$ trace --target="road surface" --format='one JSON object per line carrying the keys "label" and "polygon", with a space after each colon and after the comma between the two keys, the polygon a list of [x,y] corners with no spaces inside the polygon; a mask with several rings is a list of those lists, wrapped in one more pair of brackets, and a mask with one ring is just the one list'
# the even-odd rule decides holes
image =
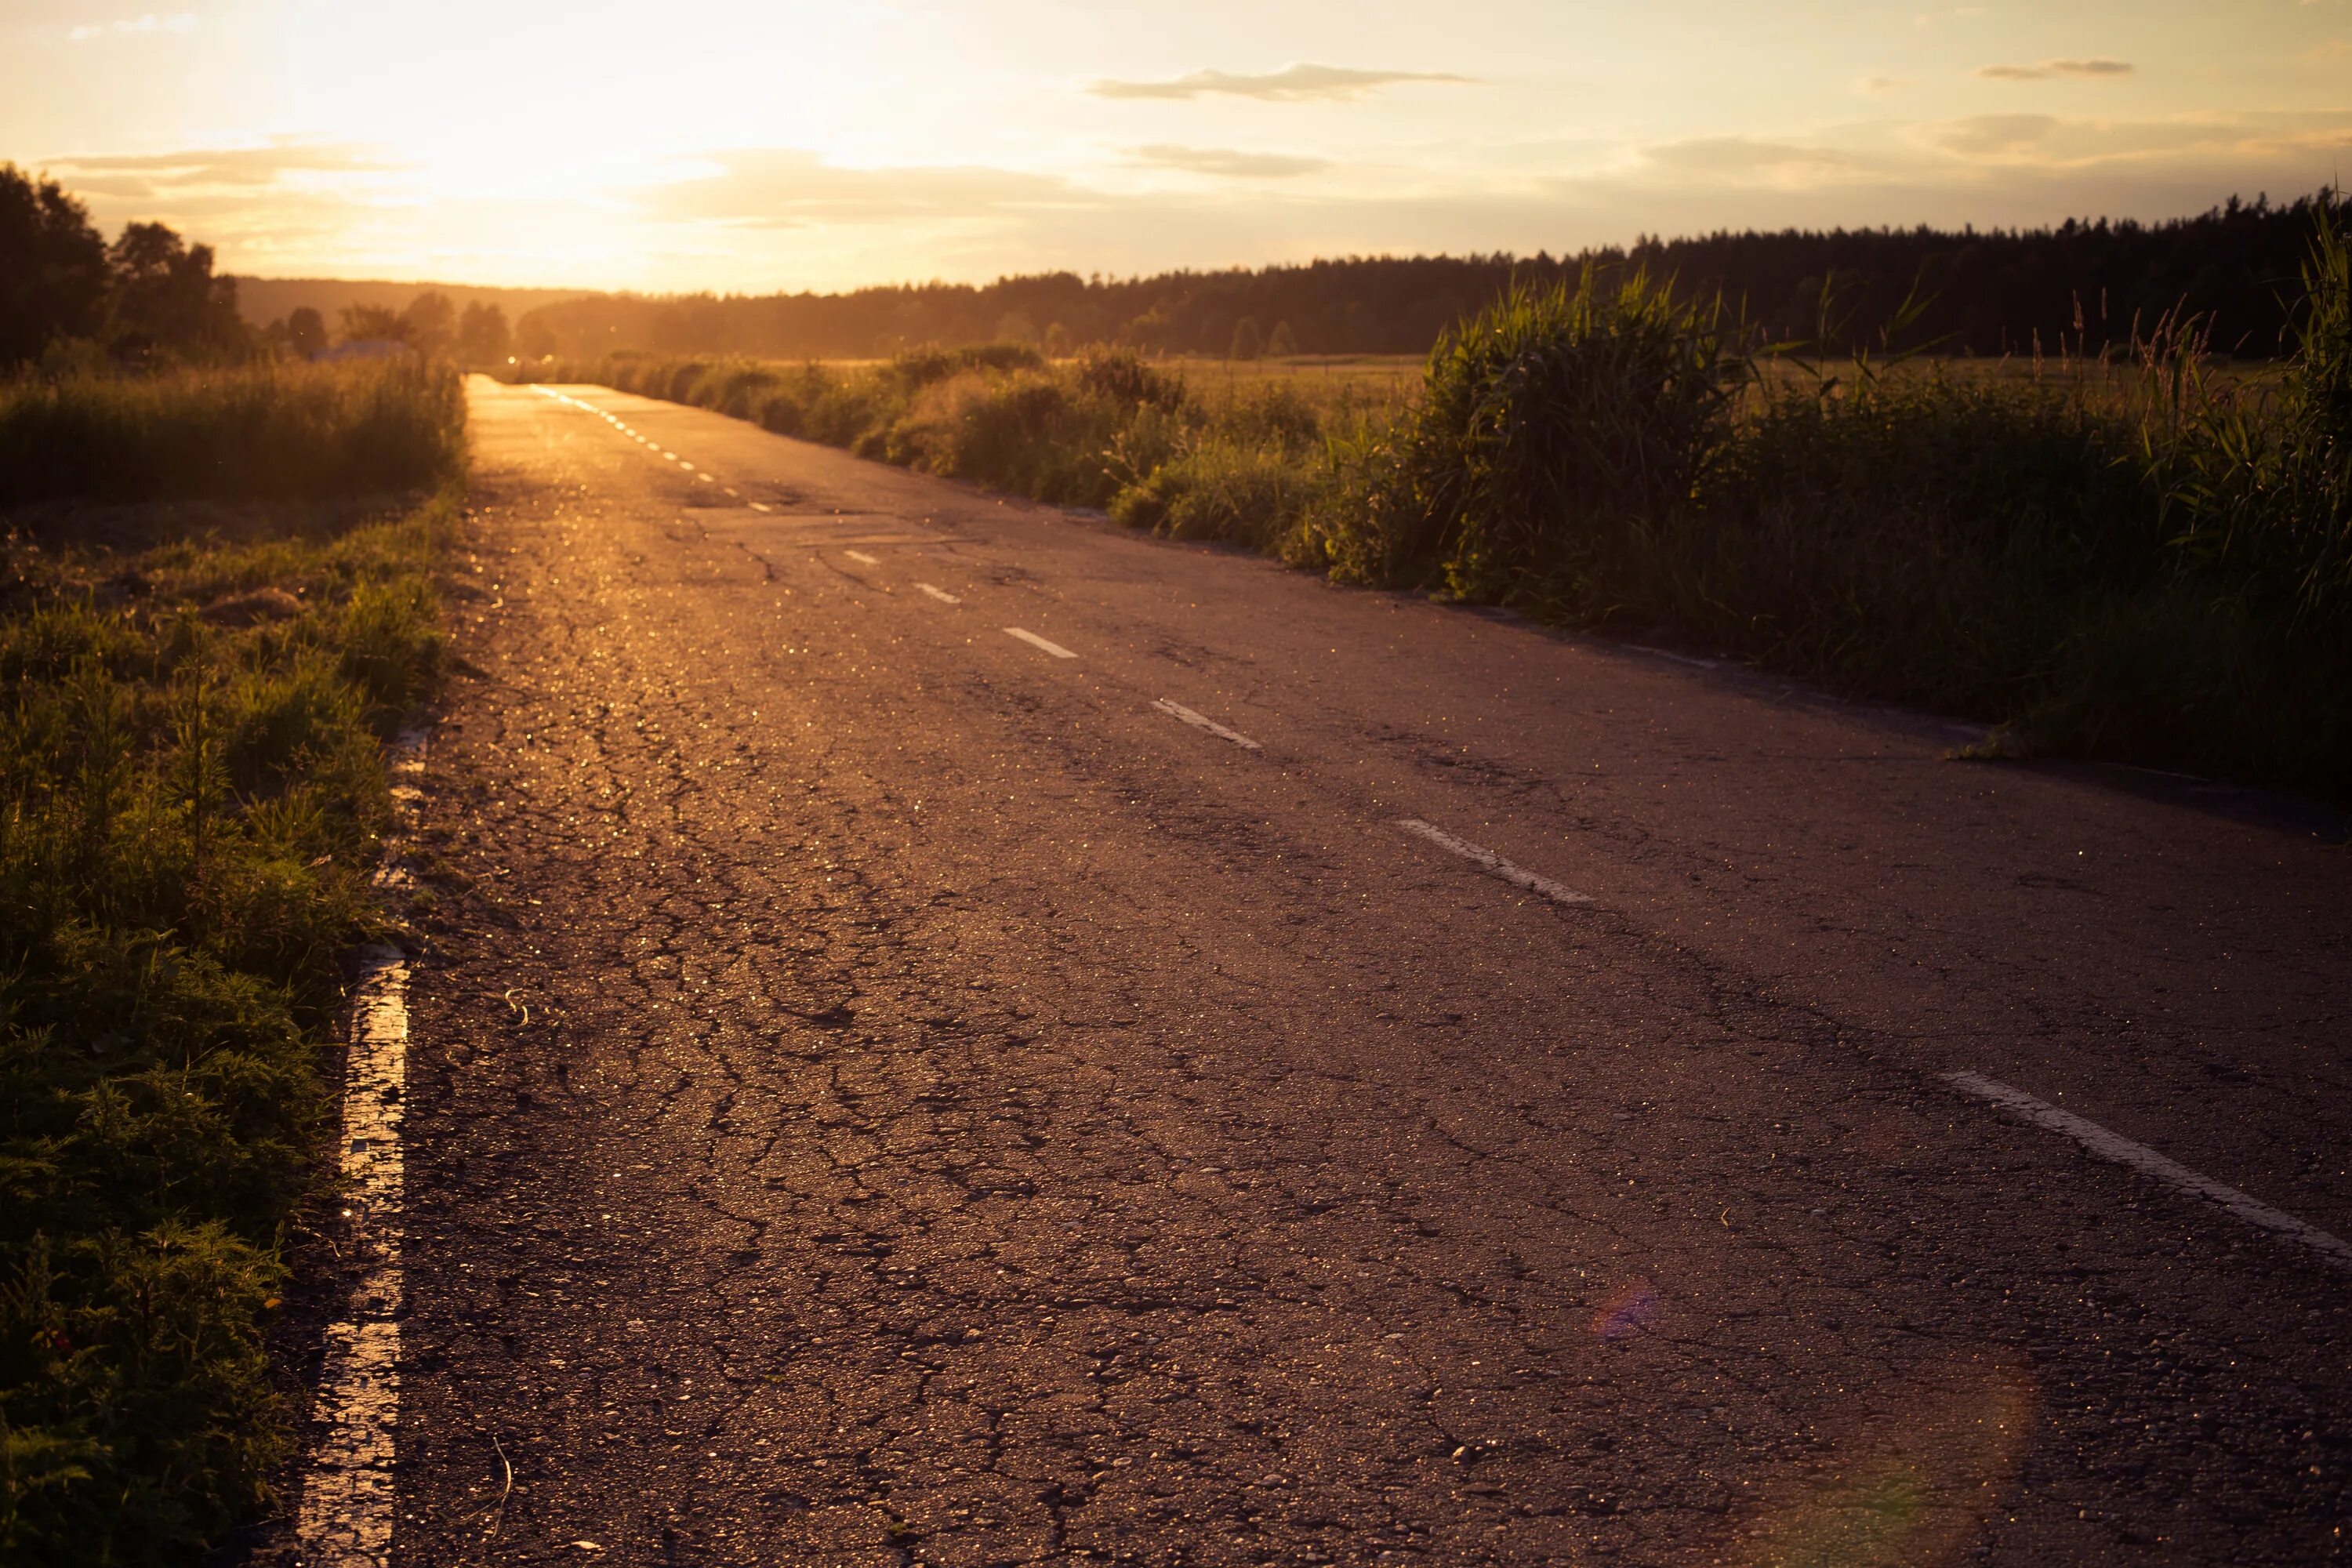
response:
{"label": "road surface", "polygon": [[2305,1563],[2344,1559],[2352,1456],[2347,1261],[2352,1217],[2347,856],[2310,815],[2190,780],[1950,761],[1954,726],[1843,705],[1754,674],[1317,580],[1236,552],[1151,540],[599,387],[511,388],[474,382],[477,494],[457,606],[465,668],[425,769],[420,853],[441,902],[410,994],[405,1299],[392,1555],[400,1563]]}

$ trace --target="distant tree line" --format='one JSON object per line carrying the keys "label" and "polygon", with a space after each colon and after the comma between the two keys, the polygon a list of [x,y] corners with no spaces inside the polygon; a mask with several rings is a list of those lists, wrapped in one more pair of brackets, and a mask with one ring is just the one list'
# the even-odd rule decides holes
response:
{"label": "distant tree line", "polygon": [[873,288],[836,294],[593,296],[533,309],[516,322],[520,353],[581,355],[620,350],[863,358],[924,342],[954,345],[1002,338],[1037,343],[1050,353],[1109,342],[1157,353],[1223,355],[1423,353],[1446,327],[1522,277],[1545,282],[1591,265],[1671,279],[1681,296],[1718,296],[1763,340],[1844,349],[1886,345],[1981,355],[2095,351],[2151,332],[2166,316],[2198,315],[2218,350],[2259,357],[2279,350],[2288,293],[2313,231],[2314,205],[2339,199],[2326,193],[2284,205],[2235,199],[2198,216],[2156,224],[2072,220],[2054,228],[1944,231],[1931,228],[1721,233],[1569,255],[1355,258],[1253,269],[1172,273],[1123,279],[1062,272],[1006,278],[984,286],[938,283]]}
{"label": "distant tree line", "polygon": [[332,335],[318,310],[303,307],[257,330],[241,319],[235,278],[215,275],[212,247],[190,243],[161,223],[131,223],[110,245],[92,224],[85,205],[53,181],[37,180],[12,164],[0,164],[0,370],[37,363],[53,369],[243,360],[280,353],[311,359],[337,345],[374,345],[492,364],[509,353],[508,320],[497,304],[477,302],[459,313],[446,294],[428,290],[398,313],[382,306],[356,305],[341,311],[340,332]]}

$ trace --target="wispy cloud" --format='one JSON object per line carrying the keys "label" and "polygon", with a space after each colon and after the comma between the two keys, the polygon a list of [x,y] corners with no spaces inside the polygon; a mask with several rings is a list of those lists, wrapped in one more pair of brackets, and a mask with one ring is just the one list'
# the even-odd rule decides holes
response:
{"label": "wispy cloud", "polygon": [[47,167],[66,176],[78,189],[132,200],[184,195],[201,190],[257,191],[281,185],[287,176],[331,179],[346,176],[377,176],[402,172],[407,165],[378,150],[359,144],[287,138],[255,146],[194,149],[157,153],[63,156],[47,160]]}
{"label": "wispy cloud", "polygon": [[138,16],[99,23],[87,23],[73,26],[68,36],[74,42],[86,42],[101,38],[162,34],[183,35],[193,32],[198,26],[198,17],[190,12],[166,16],[146,13]]}
{"label": "wispy cloud", "polygon": [[1084,199],[1076,188],[1054,176],[982,166],[907,166],[860,168],[832,165],[814,153],[795,150],[751,149],[711,153],[697,161],[704,166],[674,182],[640,193],[650,211],[663,217],[746,228],[789,228],[828,224],[864,225],[920,220],[990,219],[1008,209]]}
{"label": "wispy cloud", "polygon": [[1979,116],[1933,125],[1922,131],[1921,139],[1931,145],[1965,158],[2015,157],[2036,152],[2048,142],[2060,127],[2060,121],[2053,116],[2038,114],[2005,114]]}
{"label": "wispy cloud", "polygon": [[1168,80],[1146,81],[1106,79],[1094,82],[1088,90],[1096,96],[1113,99],[1187,100],[1219,94],[1276,101],[1358,100],[1378,88],[1402,83],[1469,84],[1475,79],[1452,73],[1361,69],[1303,63],[1268,73],[1250,74],[1202,69]]}
{"label": "wispy cloud", "polygon": [[1979,78],[2000,80],[2036,80],[2055,78],[2094,79],[2116,78],[2133,74],[2137,68],[2129,62],[2105,58],[2077,59],[2047,59],[2033,65],[1995,64],[1979,68],[1976,73]]}
{"label": "wispy cloud", "polygon": [[1289,178],[1322,171],[1332,166],[1328,160],[1312,157],[1161,144],[1154,144],[1129,149],[1129,161],[1139,164],[1217,177],[1252,179]]}
{"label": "wispy cloud", "polygon": [[1713,177],[1737,183],[1776,182],[1808,184],[1843,178],[1865,167],[1869,161],[1855,152],[1738,136],[1691,139],[1646,146],[1639,151],[1644,164],[1685,177]]}

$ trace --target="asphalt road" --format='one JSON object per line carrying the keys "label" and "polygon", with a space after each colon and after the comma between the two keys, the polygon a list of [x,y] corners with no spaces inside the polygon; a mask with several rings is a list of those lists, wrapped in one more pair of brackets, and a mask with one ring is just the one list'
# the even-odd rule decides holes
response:
{"label": "asphalt road", "polygon": [[[440,904],[411,995],[406,1286],[395,1560],[672,1563],[2308,1563],[2352,1557],[2351,1277],[2323,1243],[2352,1233],[2347,858],[2309,813],[2152,774],[1951,762],[1952,727],[1839,704],[1773,680],[1309,577],[855,460],[715,416],[583,386],[547,393],[475,383],[477,491],[457,647],[468,663],[425,770],[423,847]],[[1956,1087],[1953,1072],[1991,1079],[2316,1228],[2287,1236]]]}

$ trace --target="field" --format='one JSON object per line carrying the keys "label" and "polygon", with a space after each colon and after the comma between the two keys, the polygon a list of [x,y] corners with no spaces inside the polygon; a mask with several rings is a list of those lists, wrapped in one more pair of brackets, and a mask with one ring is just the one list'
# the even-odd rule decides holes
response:
{"label": "field", "polygon": [[184,1561],[263,1500],[292,1418],[264,1349],[288,1279],[288,1255],[324,1197],[322,1067],[342,994],[341,958],[357,938],[386,929],[367,882],[389,810],[382,747],[431,690],[440,640],[432,572],[456,521],[464,439],[455,375],[425,366],[288,370],[267,366],[0,387],[0,470],[11,490],[0,612],[0,1556],[17,1563],[124,1564]]}

